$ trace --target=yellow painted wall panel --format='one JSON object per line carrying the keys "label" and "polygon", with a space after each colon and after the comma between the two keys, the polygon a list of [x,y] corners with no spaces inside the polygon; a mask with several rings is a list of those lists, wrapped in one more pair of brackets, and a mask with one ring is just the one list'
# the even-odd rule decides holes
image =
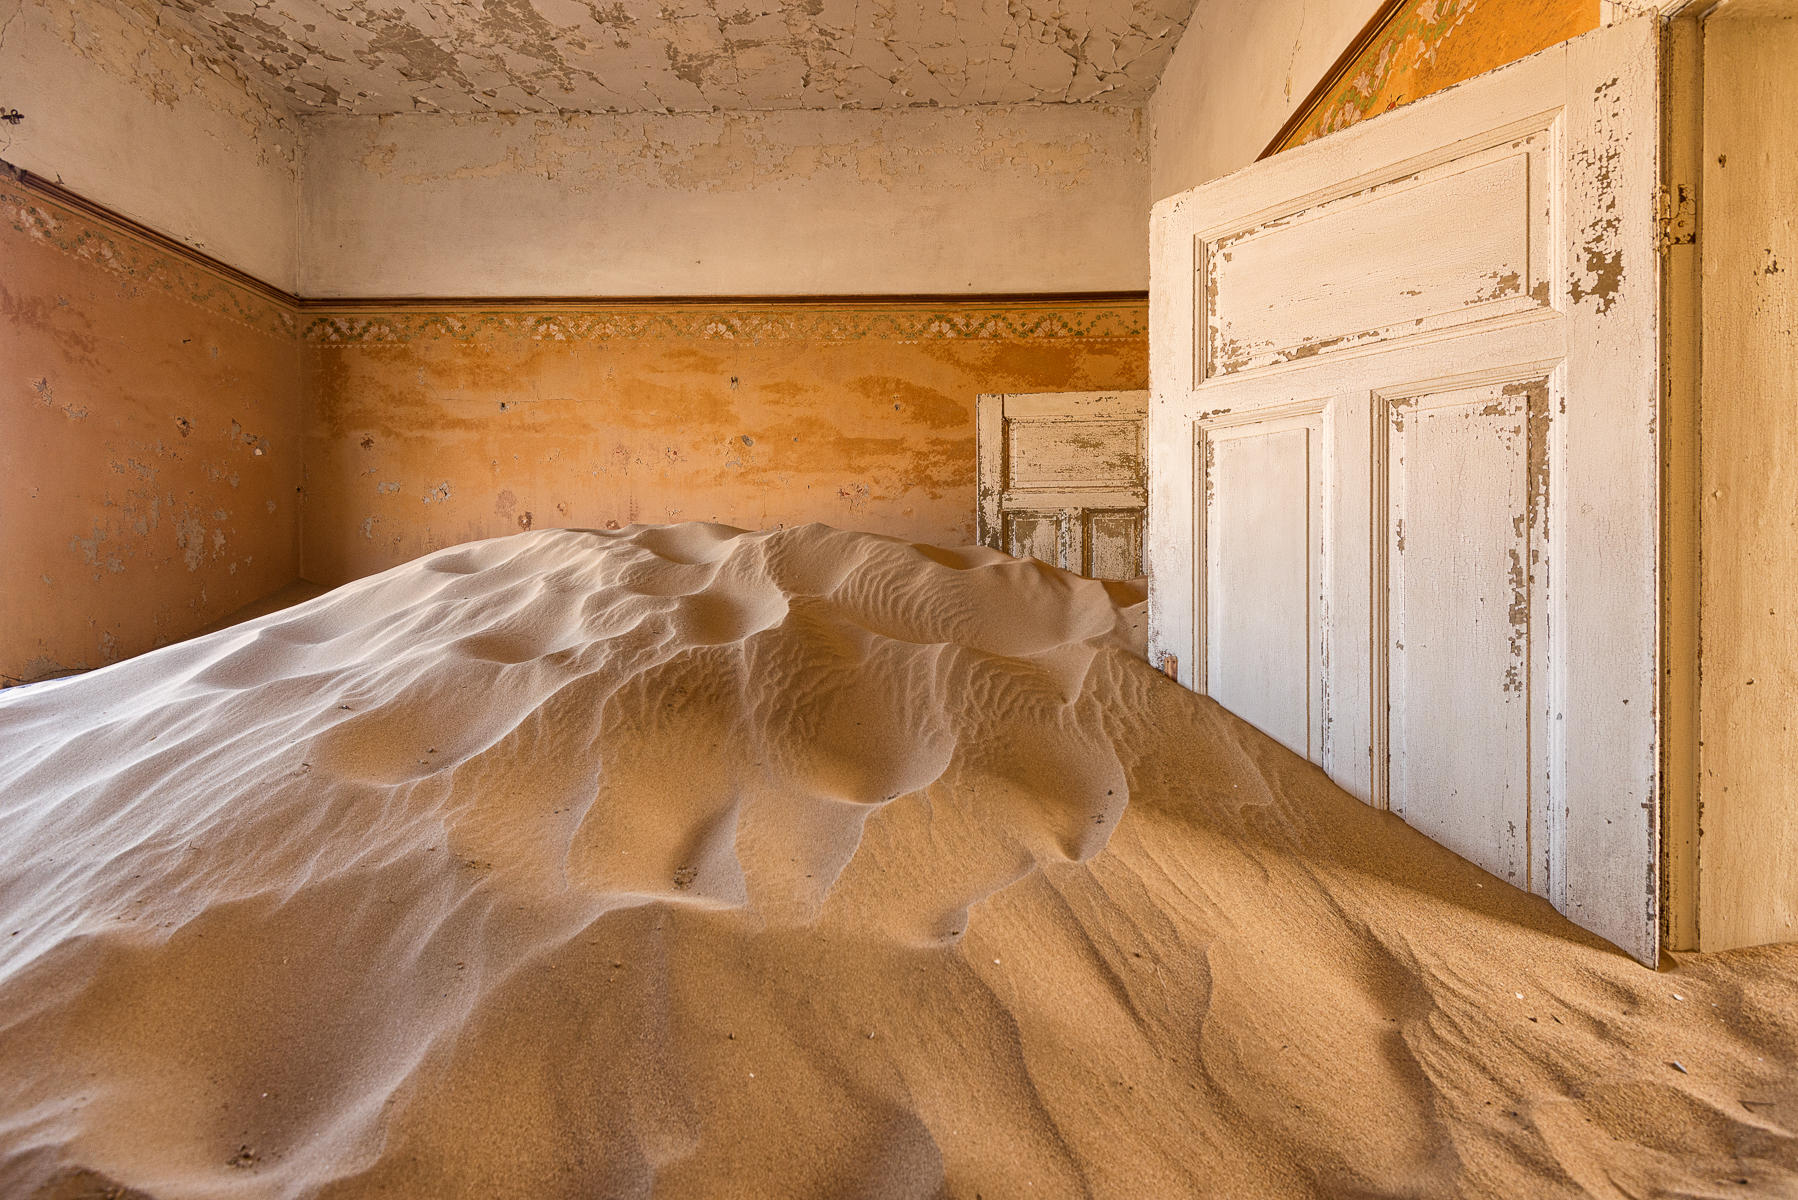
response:
{"label": "yellow painted wall panel", "polygon": [[304,569],[308,578],[334,585],[455,542],[553,526],[616,528],[638,521],[712,520],[754,529],[816,521],[943,544],[973,543],[975,512],[974,406],[981,392],[1142,388],[1147,376],[1146,301],[1098,303],[772,304],[352,312],[316,316],[304,331],[307,487]]}

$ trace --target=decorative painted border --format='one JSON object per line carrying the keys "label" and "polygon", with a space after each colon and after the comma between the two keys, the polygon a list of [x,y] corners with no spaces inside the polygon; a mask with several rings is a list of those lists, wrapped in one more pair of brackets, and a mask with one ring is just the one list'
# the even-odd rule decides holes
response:
{"label": "decorative painted border", "polygon": [[876,339],[909,341],[959,339],[1008,340],[1075,339],[1139,339],[1147,337],[1148,317],[1146,299],[1088,304],[938,304],[918,305],[854,303],[790,305],[755,303],[594,305],[552,310],[442,310],[375,314],[345,313],[318,316],[306,323],[300,335],[307,344],[323,346],[400,344],[420,340],[468,341],[491,336],[542,341],[642,340],[688,339],[754,342],[780,340],[846,341]]}
{"label": "decorative painted border", "polygon": [[28,185],[0,173],[0,222],[28,238],[137,285],[149,286],[212,313],[277,339],[292,340],[298,333],[297,306],[264,293],[265,285],[237,273],[218,270],[205,257],[184,247],[172,254],[159,234],[148,238],[122,224],[102,219],[42,195]]}
{"label": "decorative painted border", "polygon": [[[1402,67],[1433,64],[1440,48],[1474,13],[1482,0],[1386,0],[1257,157],[1263,158],[1306,143],[1472,77],[1464,71],[1426,80],[1423,89],[1415,94],[1390,94],[1393,75]],[[1529,21],[1518,22],[1527,32],[1479,70],[1493,69],[1599,26],[1599,0],[1545,0],[1562,9],[1560,25]]]}

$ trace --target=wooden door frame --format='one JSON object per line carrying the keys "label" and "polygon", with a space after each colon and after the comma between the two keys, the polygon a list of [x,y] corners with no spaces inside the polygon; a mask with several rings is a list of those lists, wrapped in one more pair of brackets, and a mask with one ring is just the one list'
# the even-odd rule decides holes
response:
{"label": "wooden door frame", "polygon": [[[1727,471],[1716,457],[1718,432],[1729,445],[1733,395],[1722,395],[1707,409],[1704,388],[1707,291],[1704,278],[1706,173],[1728,129],[1712,129],[1707,72],[1718,71],[1718,92],[1728,94],[1730,66],[1712,61],[1708,31],[1710,19],[1755,7],[1726,0],[1668,0],[1662,5],[1663,161],[1662,191],[1664,484],[1663,737],[1663,934],[1668,949],[1689,951],[1729,949],[1766,940],[1764,933],[1744,934],[1716,904],[1717,894],[1729,894],[1741,837],[1731,825],[1746,819],[1729,801],[1729,768],[1742,762],[1742,748],[1719,740],[1718,713],[1729,711],[1732,684],[1727,627],[1716,614],[1732,611],[1727,580],[1703,570],[1707,549],[1726,544],[1733,532],[1726,509],[1716,523],[1706,517],[1706,502],[1720,486],[1728,496]],[[1729,277],[1712,274],[1710,304],[1728,304]],[[1727,244],[1732,227],[1717,226],[1719,242]],[[1708,845],[1701,843],[1701,817],[1707,813]],[[1771,896],[1751,901],[1753,907],[1786,900]],[[1706,804],[1706,788],[1719,789],[1715,805]]]}
{"label": "wooden door frame", "polygon": [[1661,78],[1662,82],[1661,237],[1662,263],[1662,464],[1662,659],[1660,709],[1662,728],[1662,934],[1668,950],[1698,949],[1698,891],[1700,612],[1700,316],[1701,268],[1696,217],[1703,177],[1703,19],[1721,0],[1667,0],[1653,7],[1662,14]]}

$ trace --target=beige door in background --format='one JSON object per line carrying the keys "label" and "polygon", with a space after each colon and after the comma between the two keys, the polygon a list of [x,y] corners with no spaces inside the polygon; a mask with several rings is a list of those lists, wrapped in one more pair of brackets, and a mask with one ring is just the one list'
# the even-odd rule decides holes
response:
{"label": "beige door in background", "polygon": [[977,538],[982,544],[1094,578],[1120,580],[1143,575],[1144,510],[1146,505],[1144,426],[1148,400],[1147,391],[983,394],[977,398]]}
{"label": "beige door in background", "polygon": [[1149,569],[1151,661],[1176,660],[1178,677],[1321,766],[1338,783],[1651,964],[1657,960],[1660,858],[1657,694],[1660,528],[1657,24],[1647,19],[1614,25],[1157,204],[1152,221]]}

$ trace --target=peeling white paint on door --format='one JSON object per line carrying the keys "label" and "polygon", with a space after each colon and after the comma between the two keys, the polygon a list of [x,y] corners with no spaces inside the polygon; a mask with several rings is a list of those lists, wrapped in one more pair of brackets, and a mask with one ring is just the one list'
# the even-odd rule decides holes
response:
{"label": "peeling white paint on door", "polygon": [[1144,504],[1144,416],[1149,398],[1146,391],[984,394],[977,398],[977,538],[983,544],[1095,578],[1122,580],[1141,576]]}
{"label": "peeling white paint on door", "polygon": [[1657,29],[1651,18],[1605,29],[1158,204],[1151,224],[1150,657],[1321,765],[1336,780],[1652,964],[1658,955],[1657,666],[1659,616],[1659,266],[1654,215],[1658,138]]}

